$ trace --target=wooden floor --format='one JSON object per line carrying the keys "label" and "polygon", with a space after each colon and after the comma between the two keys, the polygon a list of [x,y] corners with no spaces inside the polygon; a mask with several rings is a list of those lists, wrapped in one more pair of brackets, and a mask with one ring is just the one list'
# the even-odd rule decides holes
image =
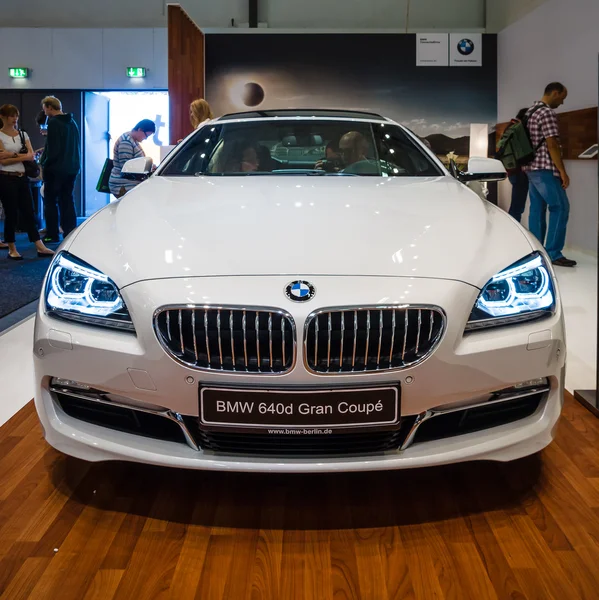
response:
{"label": "wooden floor", "polygon": [[424,470],[381,473],[306,476],[227,474],[181,471],[120,463],[92,465],[58,454],[44,443],[31,403],[0,430],[0,599],[9,600],[29,598],[55,600],[246,599],[429,599],[599,599],[599,420],[568,397],[557,440],[540,455],[510,464],[479,463]]}

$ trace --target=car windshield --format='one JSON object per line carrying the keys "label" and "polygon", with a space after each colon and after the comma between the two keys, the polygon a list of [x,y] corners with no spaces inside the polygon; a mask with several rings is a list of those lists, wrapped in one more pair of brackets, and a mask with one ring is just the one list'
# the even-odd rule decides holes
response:
{"label": "car windshield", "polygon": [[292,175],[414,177],[427,177],[443,175],[442,171],[402,128],[392,124],[320,119],[292,119],[259,120],[240,122],[216,122],[203,127],[177,151],[160,172],[163,176],[241,176]]}

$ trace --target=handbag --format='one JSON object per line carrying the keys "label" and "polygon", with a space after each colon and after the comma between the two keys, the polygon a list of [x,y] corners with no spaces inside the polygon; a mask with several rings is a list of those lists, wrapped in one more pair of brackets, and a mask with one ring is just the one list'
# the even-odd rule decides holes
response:
{"label": "handbag", "polygon": [[109,182],[110,177],[114,164],[112,159],[107,158],[102,169],[99,179],[96,186],[96,191],[103,193],[110,193]]}
{"label": "handbag", "polygon": [[[25,170],[25,174],[28,178],[35,179],[39,178],[40,172],[40,168],[38,163],[34,160],[30,161],[23,161],[23,165]],[[28,152],[23,131],[19,129],[19,135],[21,140],[22,146],[19,154],[27,154]]]}

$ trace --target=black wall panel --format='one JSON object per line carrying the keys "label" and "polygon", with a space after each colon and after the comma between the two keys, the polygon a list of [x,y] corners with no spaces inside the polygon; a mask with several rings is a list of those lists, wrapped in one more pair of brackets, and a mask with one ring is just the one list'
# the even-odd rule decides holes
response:
{"label": "black wall panel", "polygon": [[[33,149],[43,148],[44,140],[35,121],[37,115],[41,109],[41,99],[50,94],[55,96],[61,100],[63,107],[63,111],[72,113],[81,133],[82,129],[82,117],[83,113],[82,104],[83,93],[78,90],[54,90],[50,92],[43,90],[28,90],[20,91],[12,90],[0,90],[0,104],[13,104],[20,110],[20,127],[30,135]],[[76,211],[78,216],[84,215],[83,195],[80,175],[77,180],[74,193]],[[83,149],[83,138],[81,144]]]}

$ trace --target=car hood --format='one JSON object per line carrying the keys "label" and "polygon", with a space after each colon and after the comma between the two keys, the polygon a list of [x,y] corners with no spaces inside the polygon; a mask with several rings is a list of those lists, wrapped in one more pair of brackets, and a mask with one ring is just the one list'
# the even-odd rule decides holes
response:
{"label": "car hood", "polygon": [[354,276],[418,277],[459,280],[480,287],[494,274],[533,251],[523,229],[502,211],[450,177],[422,178],[339,177],[327,176],[171,177],[155,176],[137,187],[119,201],[111,204],[91,218],[64,247],[111,277],[120,288],[140,280],[183,277],[249,275],[287,275],[291,278],[315,275]]}

